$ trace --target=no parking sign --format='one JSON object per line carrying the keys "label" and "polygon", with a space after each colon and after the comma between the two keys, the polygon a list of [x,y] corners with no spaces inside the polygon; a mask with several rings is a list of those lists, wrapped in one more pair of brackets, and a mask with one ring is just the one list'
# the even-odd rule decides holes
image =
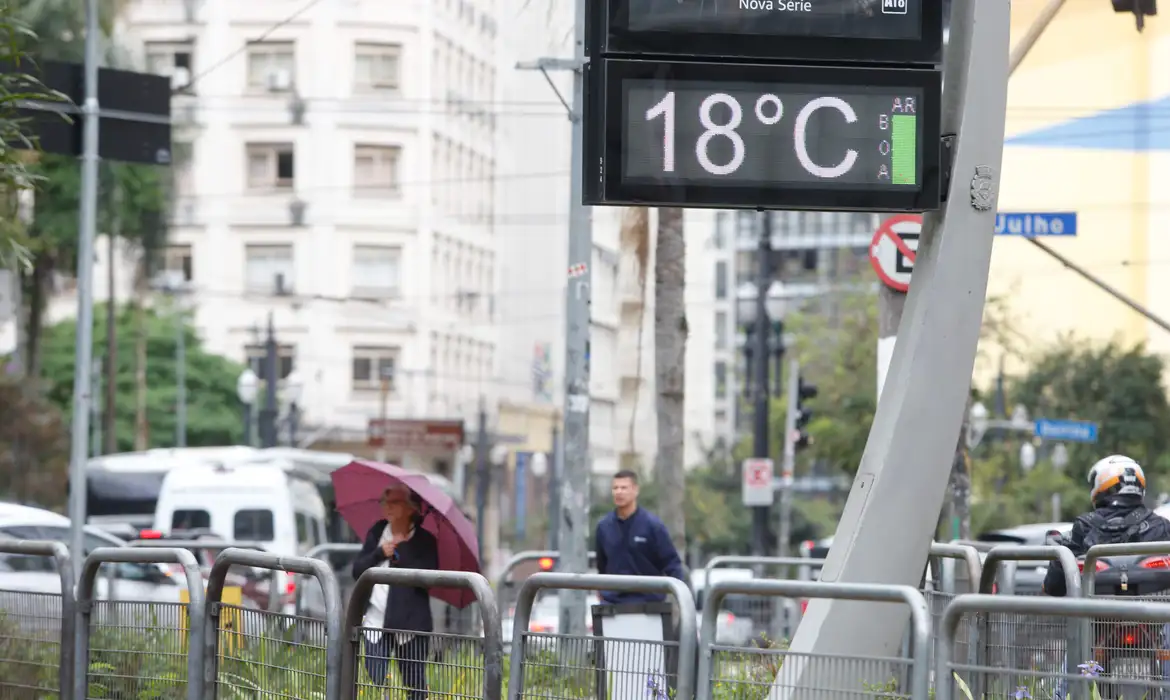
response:
{"label": "no parking sign", "polygon": [[922,217],[918,215],[897,215],[886,220],[879,226],[872,240],[869,252],[871,264],[881,281],[892,289],[904,293],[908,291],[922,227]]}

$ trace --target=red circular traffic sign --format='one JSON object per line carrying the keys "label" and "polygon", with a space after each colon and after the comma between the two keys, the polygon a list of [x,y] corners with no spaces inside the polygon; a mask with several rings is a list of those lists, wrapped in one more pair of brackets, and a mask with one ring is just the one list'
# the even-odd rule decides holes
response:
{"label": "red circular traffic sign", "polygon": [[892,289],[902,292],[908,292],[914,262],[917,250],[917,243],[922,227],[922,216],[913,214],[893,216],[882,222],[875,233],[869,248],[869,256],[871,264],[881,281]]}

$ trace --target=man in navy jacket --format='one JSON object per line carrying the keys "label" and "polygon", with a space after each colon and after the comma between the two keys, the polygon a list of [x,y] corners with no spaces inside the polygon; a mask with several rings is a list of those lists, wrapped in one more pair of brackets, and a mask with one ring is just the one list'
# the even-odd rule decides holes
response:
{"label": "man in navy jacket", "polygon": [[[601,574],[655,576],[669,576],[685,582],[685,572],[679,555],[664,524],[657,516],[638,506],[637,501],[639,490],[637,476],[632,471],[622,470],[614,476],[611,487],[615,509],[601,519],[596,529],[595,546],[597,569]],[[603,591],[600,596],[602,601],[610,604],[652,602],[663,602],[666,596],[658,594]]]}

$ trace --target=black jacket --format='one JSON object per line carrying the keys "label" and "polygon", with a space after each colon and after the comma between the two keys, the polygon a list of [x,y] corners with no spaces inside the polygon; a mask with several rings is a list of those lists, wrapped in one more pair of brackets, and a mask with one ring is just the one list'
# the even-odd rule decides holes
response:
{"label": "black jacket", "polygon": [[[1115,498],[1091,512],[1079,516],[1074,520],[1070,534],[1063,542],[1078,558],[1083,556],[1089,548],[1098,544],[1170,541],[1170,522],[1147,508],[1139,495],[1126,495]],[[1053,596],[1064,596],[1067,592],[1063,568],[1059,562],[1054,562],[1048,567],[1043,586],[1044,592]]]}
{"label": "black jacket", "polygon": [[[388,630],[430,632],[434,630],[428,589],[408,586],[390,586],[383,627]],[[420,569],[438,569],[438,550],[436,538],[420,526],[416,528],[412,538],[398,545],[391,566],[397,568]],[[366,570],[379,565],[386,560],[378,544],[388,521],[381,520],[372,526],[365,539],[360,553],[353,562],[352,573],[355,580]]]}

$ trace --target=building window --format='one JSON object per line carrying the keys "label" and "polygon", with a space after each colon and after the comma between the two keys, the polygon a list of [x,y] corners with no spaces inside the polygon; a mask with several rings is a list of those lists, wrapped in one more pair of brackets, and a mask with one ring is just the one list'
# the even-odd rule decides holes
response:
{"label": "building window", "polygon": [[725,399],[727,396],[727,362],[719,361],[714,364],[715,384],[715,399]]}
{"label": "building window", "polygon": [[172,79],[172,90],[182,90],[187,88],[191,81],[193,68],[193,44],[189,42],[147,42],[145,48],[147,72],[154,74],[167,76]]}
{"label": "building window", "polygon": [[728,348],[728,333],[729,329],[728,322],[728,316],[727,312],[721,311],[715,312],[715,347],[720,350]]}
{"label": "building window", "polygon": [[293,247],[289,245],[261,245],[245,245],[245,284],[248,292],[281,295],[292,293],[294,287],[294,264]]}
{"label": "building window", "polygon": [[729,280],[728,265],[726,261],[717,261],[715,271],[715,298],[721,300],[727,299],[728,295]]}
{"label": "building window", "polygon": [[[261,379],[267,376],[266,362],[267,350],[265,344],[252,344],[245,347],[247,366]],[[295,367],[295,348],[291,345],[277,345],[277,370],[279,379],[285,379],[290,375]]]}
{"label": "building window", "polygon": [[247,144],[247,185],[250,190],[291,189],[295,183],[295,161],[293,144]]}
{"label": "building window", "polygon": [[360,197],[398,195],[398,171],[401,148],[394,146],[356,145],[354,157],[354,174],[355,194]]}
{"label": "building window", "polygon": [[359,298],[389,298],[397,296],[400,291],[401,248],[389,246],[358,245],[353,248],[353,257],[351,274],[352,284],[352,295]]}
{"label": "building window", "polygon": [[355,48],[354,75],[354,92],[369,93],[398,92],[400,85],[400,62],[401,46],[394,44],[358,43]]}
{"label": "building window", "polygon": [[249,45],[247,52],[247,77],[249,91],[256,92],[287,93],[292,91],[295,81],[295,48],[292,42],[257,42]]}
{"label": "building window", "polygon": [[178,273],[182,275],[181,279],[188,283],[193,281],[193,261],[191,245],[172,245],[165,248],[163,255],[163,270],[168,273]]}
{"label": "building window", "polygon": [[353,351],[352,370],[352,387],[356,390],[376,390],[381,388],[382,379],[390,380],[392,389],[400,350],[394,347],[354,347]]}

